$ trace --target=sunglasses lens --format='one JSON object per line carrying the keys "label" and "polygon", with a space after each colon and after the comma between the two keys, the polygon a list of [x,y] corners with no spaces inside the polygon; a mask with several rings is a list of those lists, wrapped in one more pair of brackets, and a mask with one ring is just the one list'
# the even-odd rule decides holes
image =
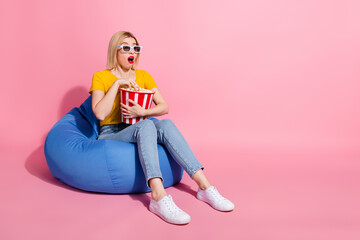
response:
{"label": "sunglasses lens", "polygon": [[134,51],[138,53],[141,51],[141,47],[139,46],[134,46]]}
{"label": "sunglasses lens", "polygon": [[131,48],[129,47],[131,46],[122,46],[123,51],[125,52],[129,52]]}

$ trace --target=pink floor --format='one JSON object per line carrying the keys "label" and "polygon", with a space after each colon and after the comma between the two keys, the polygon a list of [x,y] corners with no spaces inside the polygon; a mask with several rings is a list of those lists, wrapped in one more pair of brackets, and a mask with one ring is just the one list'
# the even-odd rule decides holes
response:
{"label": "pink floor", "polygon": [[0,164],[2,194],[0,212],[0,239],[166,239],[194,239],[200,237],[204,239],[318,239],[360,239],[360,193],[359,186],[360,180],[359,151],[348,149],[308,149],[244,148],[209,148],[193,146],[193,150],[205,167],[204,171],[212,184],[216,186],[223,195],[235,203],[235,210],[227,213],[216,211],[206,204],[196,199],[195,195],[197,188],[186,173],[180,184],[166,189],[173,197],[178,206],[191,215],[192,220],[189,224],[181,226],[168,224],[147,210],[151,194],[116,195],[87,193],[67,186],[52,177],[47,167],[42,146],[20,152],[13,149],[2,150],[2,160]]}

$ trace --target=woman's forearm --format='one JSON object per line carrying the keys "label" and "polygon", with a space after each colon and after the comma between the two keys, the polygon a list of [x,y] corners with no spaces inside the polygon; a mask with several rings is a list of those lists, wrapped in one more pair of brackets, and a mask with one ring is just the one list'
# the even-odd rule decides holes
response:
{"label": "woman's forearm", "polygon": [[145,116],[147,117],[154,116],[158,116],[166,114],[169,112],[169,108],[167,103],[159,103],[154,107],[146,110],[145,112]]}

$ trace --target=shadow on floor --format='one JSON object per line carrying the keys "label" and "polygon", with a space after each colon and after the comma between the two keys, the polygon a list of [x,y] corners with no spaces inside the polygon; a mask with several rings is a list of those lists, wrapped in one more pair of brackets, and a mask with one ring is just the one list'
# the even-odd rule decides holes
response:
{"label": "shadow on floor", "polygon": [[28,172],[34,176],[50,184],[70,190],[78,192],[87,192],[72,187],[63,183],[54,177],[53,176],[50,171],[47,165],[44,153],[44,145],[41,145],[30,154],[25,163],[25,167]]}

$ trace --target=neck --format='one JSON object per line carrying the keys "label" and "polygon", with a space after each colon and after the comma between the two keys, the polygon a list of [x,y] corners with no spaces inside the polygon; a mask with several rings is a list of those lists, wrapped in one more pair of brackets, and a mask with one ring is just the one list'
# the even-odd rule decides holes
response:
{"label": "neck", "polygon": [[129,74],[130,73],[132,69],[131,68],[129,69],[125,69],[120,66],[118,66],[114,69],[117,71],[121,74]]}

